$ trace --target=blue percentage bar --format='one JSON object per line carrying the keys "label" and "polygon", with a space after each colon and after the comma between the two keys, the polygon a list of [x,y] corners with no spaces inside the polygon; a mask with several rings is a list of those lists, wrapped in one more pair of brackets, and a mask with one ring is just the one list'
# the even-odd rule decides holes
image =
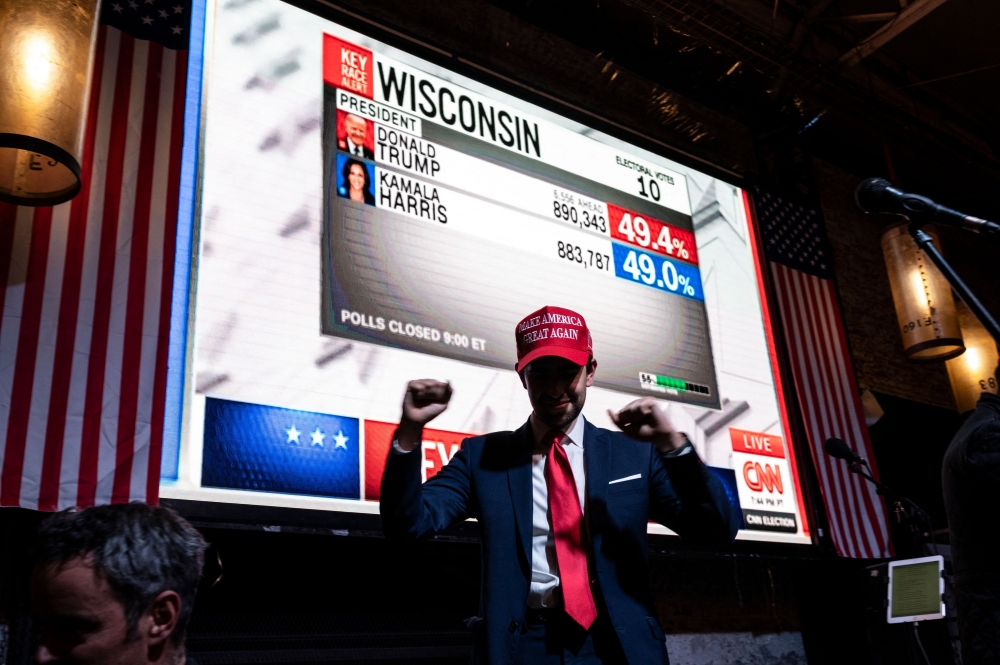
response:
{"label": "blue percentage bar", "polygon": [[704,297],[699,270],[694,266],[667,258],[661,255],[643,251],[628,245],[612,242],[616,276],[634,282],[699,301],[703,301]]}

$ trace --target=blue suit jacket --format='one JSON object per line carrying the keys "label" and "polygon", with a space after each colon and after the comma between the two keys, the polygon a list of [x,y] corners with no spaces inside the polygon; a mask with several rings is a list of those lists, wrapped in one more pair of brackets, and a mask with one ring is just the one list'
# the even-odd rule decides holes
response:
{"label": "blue suit jacket", "polygon": [[[652,445],[585,423],[586,510],[591,538],[589,557],[592,574],[596,573],[595,600],[606,609],[630,664],[668,663],[663,633],[654,610],[648,579],[647,520],[658,521],[692,542],[727,544],[734,540],[740,519],[717,478],[694,453],[672,458],[661,456]],[[390,452],[382,480],[380,509],[385,537],[399,541],[424,538],[470,516],[478,519],[482,556],[481,619],[473,620],[475,663],[507,664],[513,656],[525,617],[530,584],[532,516],[531,429],[527,423],[515,432],[500,432],[466,439],[452,461],[426,483],[421,484],[421,455]],[[609,481],[641,473],[641,479],[609,485]]]}

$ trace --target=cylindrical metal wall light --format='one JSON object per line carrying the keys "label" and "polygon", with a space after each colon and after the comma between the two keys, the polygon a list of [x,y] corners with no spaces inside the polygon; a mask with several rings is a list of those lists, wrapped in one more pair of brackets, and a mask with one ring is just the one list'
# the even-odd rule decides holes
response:
{"label": "cylindrical metal wall light", "polygon": [[[908,359],[920,362],[930,362],[946,360],[960,355],[965,349],[950,285],[934,264],[918,247],[908,232],[906,223],[888,229],[882,234],[881,242],[905,353]],[[923,228],[938,244],[936,233],[929,227]]]}
{"label": "cylindrical metal wall light", "polygon": [[963,354],[945,362],[958,411],[962,414],[973,410],[983,392],[998,393],[998,385],[995,373],[1000,355],[994,340],[968,307],[962,301],[956,303],[958,316],[966,349]]}
{"label": "cylindrical metal wall light", "polygon": [[87,103],[96,41],[98,0],[4,0],[0,5],[0,200],[21,205],[41,206],[58,204],[71,198],[80,190],[80,167],[85,129]]}

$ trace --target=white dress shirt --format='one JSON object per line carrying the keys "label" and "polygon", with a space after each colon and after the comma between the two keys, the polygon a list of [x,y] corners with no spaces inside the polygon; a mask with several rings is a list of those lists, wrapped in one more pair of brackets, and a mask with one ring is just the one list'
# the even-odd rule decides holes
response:
{"label": "white dress shirt", "polygon": [[[531,576],[528,603],[530,608],[548,608],[560,606],[561,600],[557,590],[560,584],[559,571],[551,522],[546,480],[544,475],[548,454],[533,454],[532,459],[533,510],[532,516]],[[586,518],[586,480],[584,456],[584,436],[585,418],[581,415],[564,429],[567,437],[563,444],[572,469],[585,522]],[[531,424],[536,444],[548,433],[549,428],[532,417]]]}
{"label": "white dress shirt", "polygon": [[348,152],[353,155],[361,157],[364,157],[363,150],[363,146],[355,144],[349,137],[346,140],[348,148]]}
{"label": "white dress shirt", "polygon": [[[532,460],[533,514],[532,518],[531,577],[528,602],[528,606],[535,609],[557,607],[562,603],[558,588],[560,584],[559,571],[551,520],[546,483],[544,474],[548,454],[533,454]],[[567,435],[564,445],[574,476],[583,516],[583,545],[586,550],[590,548],[586,494],[586,482],[584,441],[585,417],[581,414],[563,430]],[[548,427],[534,418],[530,420],[536,445],[549,432]],[[682,447],[661,456],[678,457],[689,453],[694,449],[687,443]]]}

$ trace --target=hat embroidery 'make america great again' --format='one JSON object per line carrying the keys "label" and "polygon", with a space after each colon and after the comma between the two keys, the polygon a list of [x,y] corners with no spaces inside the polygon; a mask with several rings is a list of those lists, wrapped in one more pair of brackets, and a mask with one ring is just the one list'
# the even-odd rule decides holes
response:
{"label": "hat embroidery 'make america great again'", "polygon": [[593,356],[591,335],[583,317],[574,311],[558,307],[546,306],[530,314],[518,323],[515,332],[518,362],[515,367],[518,373],[536,358],[547,356],[555,356],[564,358],[579,365],[585,365]]}

